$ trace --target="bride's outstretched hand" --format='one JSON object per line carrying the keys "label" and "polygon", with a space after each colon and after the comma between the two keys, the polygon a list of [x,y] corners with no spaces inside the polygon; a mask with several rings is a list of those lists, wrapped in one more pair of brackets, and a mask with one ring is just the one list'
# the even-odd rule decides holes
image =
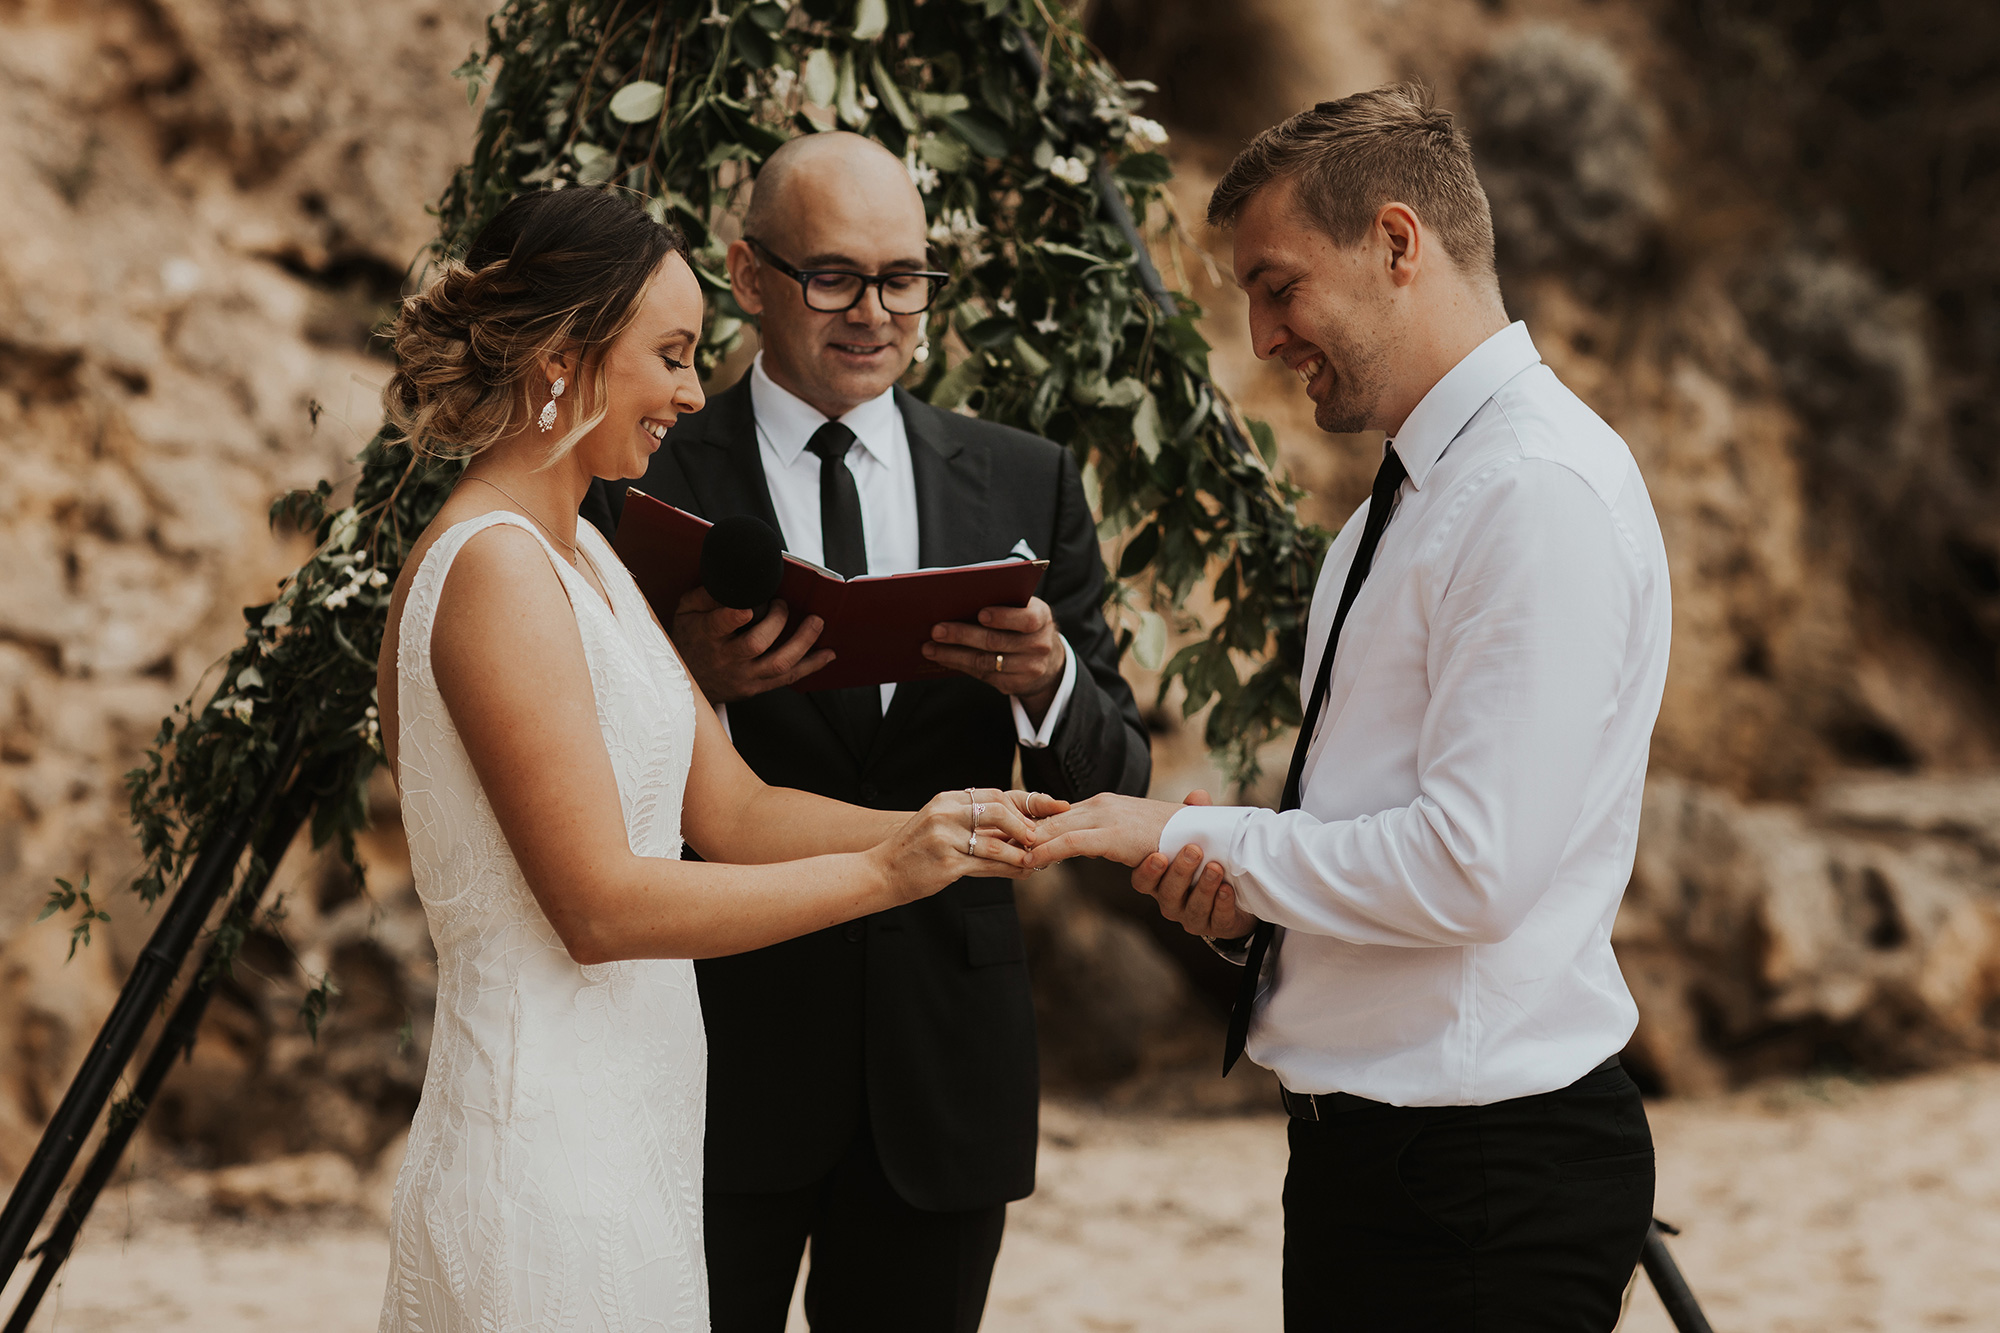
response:
{"label": "bride's outstretched hand", "polygon": [[977,788],[941,793],[874,850],[891,879],[903,887],[911,900],[927,896],[960,878],[969,876],[1021,878],[1037,869],[1029,854],[1037,838],[1036,819],[1058,815],[1069,808],[1068,803],[1039,793]]}

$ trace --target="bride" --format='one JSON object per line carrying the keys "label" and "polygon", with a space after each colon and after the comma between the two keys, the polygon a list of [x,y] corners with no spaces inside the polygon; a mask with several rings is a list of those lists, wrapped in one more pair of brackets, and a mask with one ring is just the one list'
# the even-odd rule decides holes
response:
{"label": "bride", "polygon": [[[393,1259],[380,1325],[384,1331],[708,1329],[700,1215],[706,1047],[692,958],[738,953],[921,898],[964,876],[1026,874],[1033,817],[1065,808],[1052,798],[987,790],[941,794],[916,814],[873,811],[762,783],[737,756],[621,562],[577,510],[592,477],[636,478],[676,417],[704,404],[694,364],[703,304],[681,237],[617,196],[579,188],[522,196],[502,209],[465,256],[405,305],[394,332],[399,367],[385,394],[389,416],[420,454],[471,456],[462,480],[412,550],[395,591],[377,675],[383,739],[397,779],[416,881],[438,952],[438,1010],[426,1081],[393,1200]],[[704,860],[679,860],[684,838]]]}

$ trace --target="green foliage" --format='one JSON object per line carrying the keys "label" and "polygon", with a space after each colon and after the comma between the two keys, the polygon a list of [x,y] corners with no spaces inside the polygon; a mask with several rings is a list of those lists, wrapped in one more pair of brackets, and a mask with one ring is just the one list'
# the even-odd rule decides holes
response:
{"label": "green foliage", "polygon": [[[1258,745],[1297,718],[1296,679],[1306,608],[1326,534],[1298,522],[1295,487],[1275,474],[1270,431],[1252,422],[1253,453],[1230,447],[1191,301],[1163,314],[1138,287],[1129,243],[1104,210],[1092,174],[1107,170],[1137,219],[1166,219],[1159,127],[1134,114],[1137,90],[1089,50],[1068,13],[1037,0],[664,0],[510,0],[487,21],[487,48],[456,71],[485,102],[474,151],[441,200],[438,254],[455,253],[517,192],[560,185],[626,187],[688,232],[711,306],[700,357],[708,370],[744,336],[745,316],[729,298],[722,260],[730,213],[756,166],[787,137],[837,125],[876,137],[904,160],[924,197],[934,245],[955,276],[930,321],[935,355],[918,367],[910,387],[934,403],[1046,434],[1075,451],[1102,536],[1120,549],[1108,614],[1140,664],[1184,685],[1189,715],[1212,703],[1206,739],[1245,775]],[[245,635],[209,699],[177,708],[128,782],[145,865],[134,886],[150,902],[181,875],[205,838],[248,804],[271,770],[280,718],[298,718],[315,795],[313,838],[345,849],[365,819],[365,785],[381,754],[373,681],[390,591],[409,550],[456,480],[459,465],[423,466],[388,432],[365,449],[355,496],[343,506],[328,483],[278,500],[271,519],[316,534],[318,548],[265,605],[247,608]],[[1213,602],[1205,635],[1163,663],[1170,630],[1205,632],[1189,601],[1200,592]],[[302,1012],[315,1029],[333,993],[325,979],[309,990]]]}
{"label": "green foliage", "polygon": [[86,874],[80,887],[72,885],[68,880],[59,877],[36,921],[44,920],[58,912],[66,912],[80,904],[82,909],[81,915],[72,927],[70,945],[66,959],[72,959],[79,945],[89,945],[91,938],[91,927],[93,920],[108,923],[111,919],[107,913],[93,904],[89,890],[89,878]]}

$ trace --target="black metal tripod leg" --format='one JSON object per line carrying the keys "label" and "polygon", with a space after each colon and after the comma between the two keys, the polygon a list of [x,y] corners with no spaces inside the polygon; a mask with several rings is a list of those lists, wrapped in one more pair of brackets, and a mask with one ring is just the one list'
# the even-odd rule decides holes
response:
{"label": "black metal tripod leg", "polygon": [[1641,1262],[1675,1328],[1681,1333],[1714,1333],[1681,1272],[1667,1248],[1660,1223],[1656,1219],[1649,1229],[1642,1250]]}

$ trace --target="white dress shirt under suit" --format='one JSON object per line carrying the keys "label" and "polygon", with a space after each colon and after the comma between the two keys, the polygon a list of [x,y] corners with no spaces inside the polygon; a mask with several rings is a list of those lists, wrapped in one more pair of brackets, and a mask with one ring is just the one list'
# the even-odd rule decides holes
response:
{"label": "white dress shirt under suit", "polygon": [[[862,510],[865,547],[869,574],[905,573],[919,568],[919,516],[906,425],[889,389],[838,418],[857,436],[845,460],[854,476]],[[771,500],[787,551],[816,565],[825,563],[820,504],[820,458],[805,448],[815,432],[829,420],[823,413],[777,384],[766,372],[759,352],[751,370],[750,391],[760,454]],[[1074,689],[1077,659],[1064,640],[1065,667],[1056,694],[1039,728],[1033,724],[1017,697],[1009,700],[1021,745],[1045,749]],[[892,682],[881,686],[881,706],[886,715],[896,687]]]}
{"label": "white dress shirt under suit", "polygon": [[[1515,323],[1481,344],[1430,390],[1391,442],[1410,474],[1340,638],[1324,712],[1303,773],[1300,810],[1187,807],[1168,822],[1159,849],[1170,856],[1191,842],[1224,866],[1244,909],[1278,926],[1246,1050],[1297,1093],[1343,1092],[1401,1106],[1482,1105],[1563,1088],[1624,1047],[1637,1016],[1610,945],[1611,926],[1632,867],[1649,746],[1667,669],[1671,597],[1663,542],[1644,482],[1624,441],[1543,367],[1524,325]],[[1363,524],[1358,511],[1329,550],[1314,597],[1302,681],[1311,682]]]}

